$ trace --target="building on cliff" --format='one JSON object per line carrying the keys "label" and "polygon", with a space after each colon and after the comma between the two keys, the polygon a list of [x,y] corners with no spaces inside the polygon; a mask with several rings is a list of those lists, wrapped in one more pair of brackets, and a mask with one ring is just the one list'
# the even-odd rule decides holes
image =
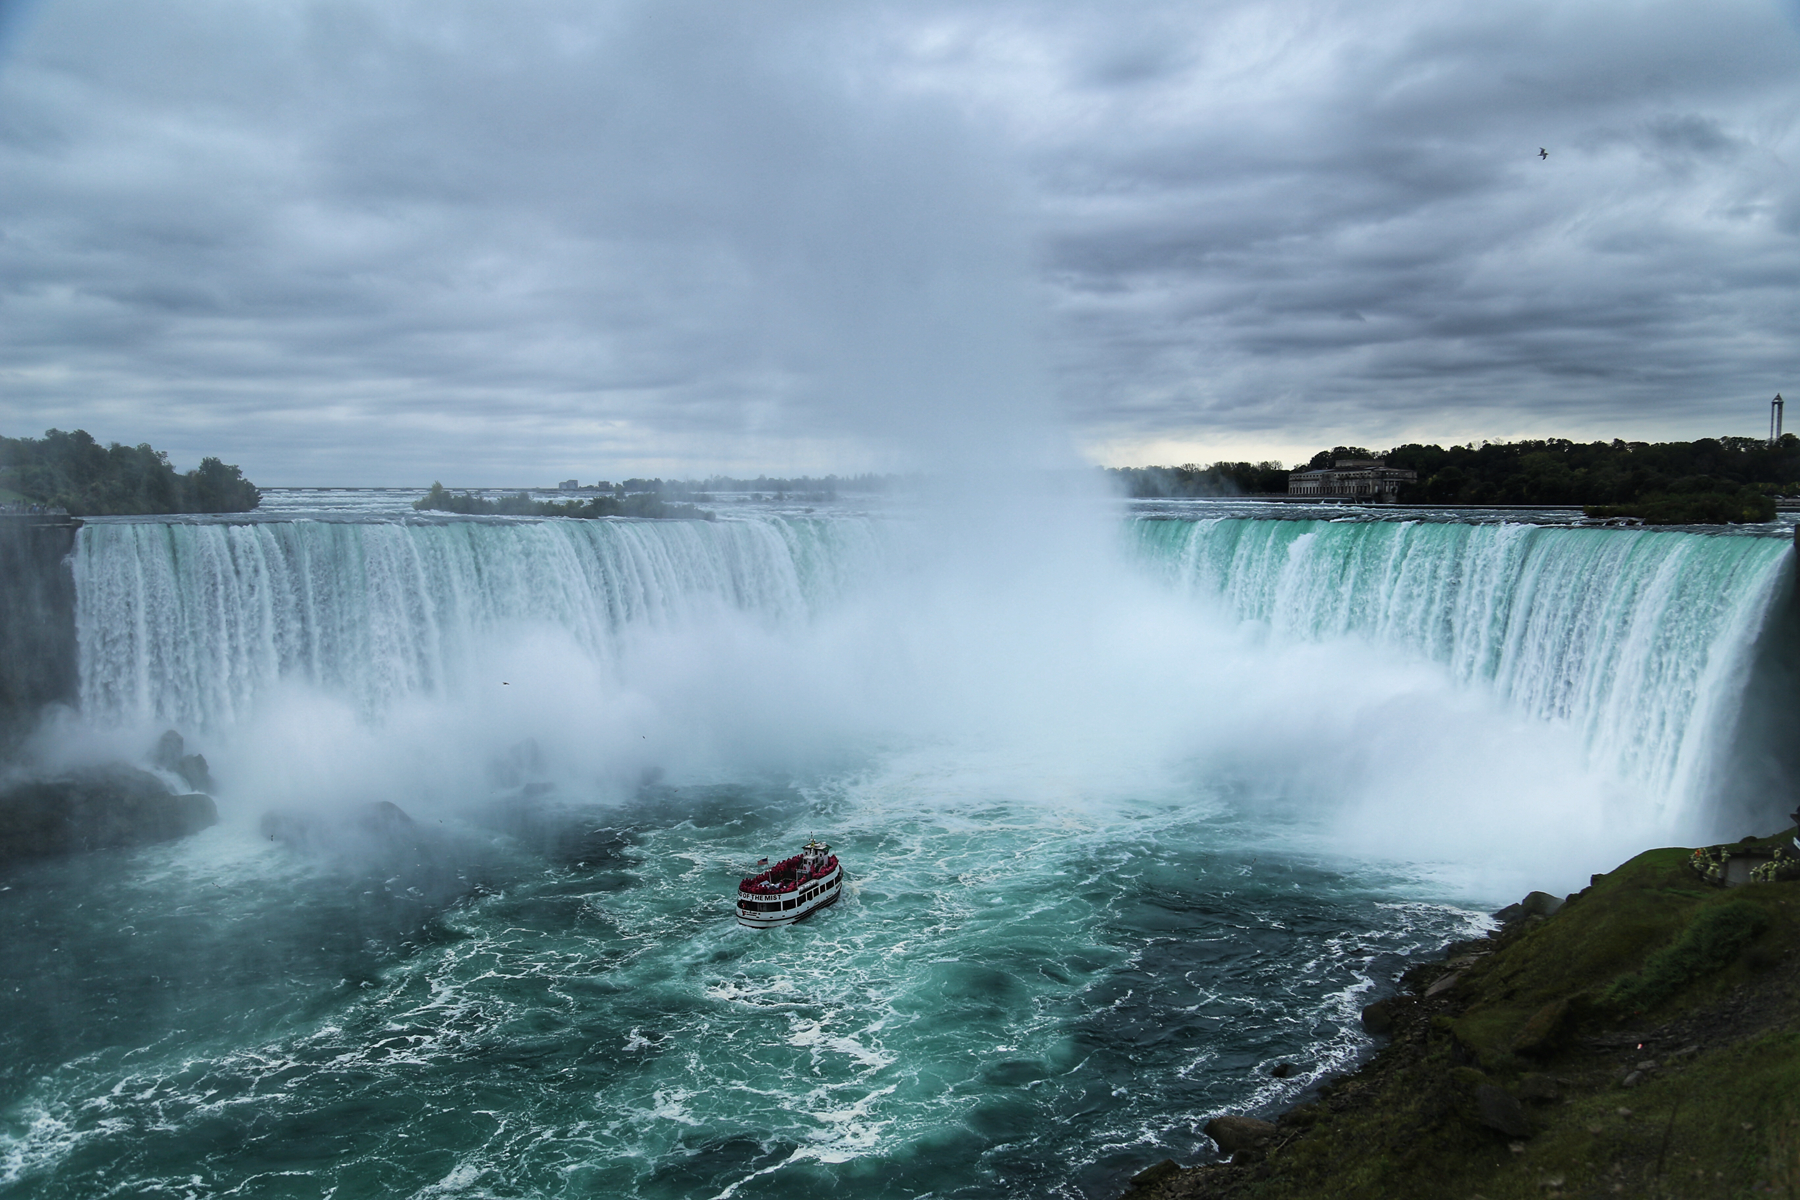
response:
{"label": "building on cliff", "polygon": [[1366,459],[1338,459],[1328,468],[1290,472],[1288,479],[1288,495],[1293,496],[1306,496],[1359,498],[1391,503],[1395,501],[1401,484],[1416,482],[1417,471],[1390,467],[1382,460]]}

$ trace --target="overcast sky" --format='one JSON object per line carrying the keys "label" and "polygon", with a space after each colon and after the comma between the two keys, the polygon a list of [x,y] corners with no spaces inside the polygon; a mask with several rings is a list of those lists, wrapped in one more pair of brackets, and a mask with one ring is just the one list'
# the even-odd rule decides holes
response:
{"label": "overcast sky", "polygon": [[951,458],[1128,463],[1305,458],[1321,446],[1541,436],[1671,438],[1764,431],[1770,396],[1800,386],[1800,5],[1763,0],[1653,3],[1249,0],[1075,3],[644,3],[424,0],[0,0],[0,433],[35,435],[51,425],[168,449],[179,467],[216,453],[262,484],[510,484],[576,478],[913,468]]}

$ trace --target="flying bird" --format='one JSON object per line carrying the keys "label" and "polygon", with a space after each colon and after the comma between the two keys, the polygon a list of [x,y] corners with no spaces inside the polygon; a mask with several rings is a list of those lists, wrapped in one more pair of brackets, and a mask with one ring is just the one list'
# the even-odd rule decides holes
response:
{"label": "flying bird", "polygon": [[1538,154],[1541,160],[1547,159],[1548,155],[1547,149],[1540,147]]}

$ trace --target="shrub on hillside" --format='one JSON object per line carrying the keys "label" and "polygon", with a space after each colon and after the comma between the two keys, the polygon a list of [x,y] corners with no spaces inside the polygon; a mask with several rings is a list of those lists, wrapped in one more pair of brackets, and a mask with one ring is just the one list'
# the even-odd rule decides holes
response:
{"label": "shrub on hillside", "polygon": [[1619,978],[1606,993],[1606,1001],[1623,1010],[1637,1010],[1653,1007],[1693,981],[1731,965],[1745,948],[1769,926],[1769,916],[1755,905],[1739,900],[1702,910],[1672,943],[1652,955],[1637,973]]}

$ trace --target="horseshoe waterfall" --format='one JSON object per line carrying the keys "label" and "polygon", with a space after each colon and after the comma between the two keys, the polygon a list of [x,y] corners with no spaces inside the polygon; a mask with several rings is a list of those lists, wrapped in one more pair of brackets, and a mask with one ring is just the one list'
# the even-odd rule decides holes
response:
{"label": "horseshoe waterfall", "polygon": [[[17,772],[127,761],[174,784],[166,734],[204,765],[219,821],[189,837],[0,866],[0,992],[18,1015],[0,1039],[0,1197],[127,1196],[1112,1197],[1144,1162],[1196,1154],[1207,1115],[1279,1103],[1367,1053],[1357,1014],[1410,957],[1491,927],[1487,911],[1530,888],[1571,891],[1597,861],[1781,812],[1792,767],[1774,730],[1795,690],[1791,541],[1780,534],[1626,530],[1430,512],[1414,518],[1174,502],[1107,514],[741,507],[706,521],[451,519],[299,500],[250,521],[98,519],[78,529],[68,558],[73,692],[34,716]],[[814,837],[830,843],[849,875],[842,901],[791,927],[745,929],[731,915],[738,879]]]}

